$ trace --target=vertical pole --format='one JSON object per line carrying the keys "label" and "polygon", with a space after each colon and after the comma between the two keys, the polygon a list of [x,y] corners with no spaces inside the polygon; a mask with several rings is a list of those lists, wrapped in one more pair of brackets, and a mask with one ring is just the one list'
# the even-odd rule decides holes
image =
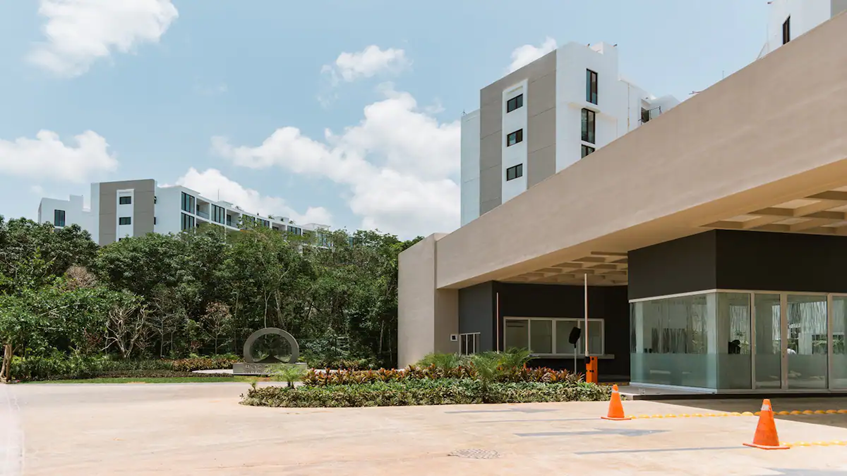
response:
{"label": "vertical pole", "polygon": [[584,341],[585,357],[588,358],[589,357],[588,336],[588,286],[587,273],[584,276],[584,321],[585,325],[584,334]]}
{"label": "vertical pole", "polygon": [[500,325],[500,312],[499,310],[500,306],[499,293],[497,291],[496,296],[495,332],[496,335],[495,350],[497,352],[501,351],[500,350],[500,331],[499,333]]}

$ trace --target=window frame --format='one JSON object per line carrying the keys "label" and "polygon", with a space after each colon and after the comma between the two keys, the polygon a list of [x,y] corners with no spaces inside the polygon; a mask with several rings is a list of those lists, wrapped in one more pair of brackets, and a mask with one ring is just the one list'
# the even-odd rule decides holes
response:
{"label": "window frame", "polygon": [[[506,168],[506,180],[507,182],[523,177],[523,169],[522,171],[523,163],[513,166]],[[509,178],[510,171],[514,171],[514,177]]]}
{"label": "window frame", "polygon": [[582,109],[581,126],[581,141],[596,145],[596,112],[590,109],[584,108]]}
{"label": "window frame", "polygon": [[181,231],[189,231],[195,229],[196,227],[195,217],[188,213],[182,212],[181,215]]}
{"label": "window frame", "polygon": [[212,204],[212,216],[211,218],[213,222],[220,224],[225,224],[226,220],[226,216],[227,216],[225,208],[217,205]]}
{"label": "window frame", "polygon": [[523,107],[524,103],[523,99],[524,95],[521,93],[507,100],[506,105],[506,112],[507,114]]}
{"label": "window frame", "polygon": [[[596,152],[596,148],[582,143],[581,148],[581,159],[585,158],[590,155]],[[586,150],[588,150],[587,154]]]}
{"label": "window frame", "polygon": [[[66,227],[66,211],[59,209],[54,209],[54,218],[53,223],[54,227]],[[59,220],[59,215],[61,212],[61,220]],[[61,224],[58,223],[61,222]]]}
{"label": "window frame", "polygon": [[182,193],[181,202],[181,211],[192,214],[196,214],[196,199],[194,196],[184,192],[180,192]]}
{"label": "window frame", "polygon": [[473,355],[479,352],[480,331],[473,333],[460,333],[459,335],[460,355]]}
{"label": "window frame", "polygon": [[[559,322],[577,322],[577,327],[584,330],[579,340],[580,344],[577,349],[577,357],[585,357],[585,345],[583,340],[585,337],[585,318],[539,317],[525,317],[511,316],[503,318],[503,337],[504,349],[510,349],[505,330],[507,321],[528,321],[526,341],[527,345],[531,345],[531,337],[532,321],[553,321],[551,342],[553,353],[537,353],[530,350],[534,356],[547,357],[573,357],[574,353],[557,353],[557,344],[556,340],[557,330],[557,326]],[[599,322],[601,331],[600,347],[601,353],[589,353],[593,356],[606,356],[605,341],[605,318],[588,318],[589,327],[592,323]]]}
{"label": "window frame", "polygon": [[785,21],[782,26],[782,35],[783,45],[784,45],[791,41],[791,16],[789,15]]}
{"label": "window frame", "polygon": [[[506,139],[506,147],[510,147],[518,144],[523,142],[523,130],[522,128],[507,134]],[[515,142],[510,144],[510,141],[513,136],[515,138]]]}
{"label": "window frame", "polygon": [[119,217],[118,220],[118,225],[121,226],[128,226],[132,225],[132,217]]}
{"label": "window frame", "polygon": [[590,69],[586,69],[586,102],[596,105],[598,105],[599,100],[599,77],[598,73]]}
{"label": "window frame", "polygon": [[118,204],[121,205],[131,205],[132,203],[132,196],[126,195],[128,196],[119,196],[119,199]]}

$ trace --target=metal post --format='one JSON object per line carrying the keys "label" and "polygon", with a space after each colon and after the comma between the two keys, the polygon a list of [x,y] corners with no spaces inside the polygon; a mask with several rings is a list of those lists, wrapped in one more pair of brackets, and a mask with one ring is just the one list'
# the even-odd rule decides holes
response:
{"label": "metal post", "polygon": [[584,276],[584,320],[585,324],[584,335],[584,341],[585,357],[588,358],[589,356],[588,341],[588,285],[587,272]]}
{"label": "metal post", "polygon": [[574,352],[573,356],[574,362],[573,373],[576,374],[577,372],[577,355],[578,343],[575,343],[574,346]]}

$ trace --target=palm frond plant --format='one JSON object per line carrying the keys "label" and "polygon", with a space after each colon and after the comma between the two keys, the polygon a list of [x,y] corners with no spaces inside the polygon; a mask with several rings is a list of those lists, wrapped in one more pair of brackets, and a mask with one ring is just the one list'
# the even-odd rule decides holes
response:
{"label": "palm frond plant", "polygon": [[433,366],[440,370],[451,370],[460,367],[462,363],[462,356],[454,353],[431,353],[428,354],[416,364],[416,367],[425,368]]}
{"label": "palm frond plant", "polygon": [[500,355],[493,352],[485,352],[473,355],[471,363],[476,372],[477,378],[481,383],[482,387],[483,400],[484,402],[488,400],[490,386],[497,378],[501,374],[500,365]]}
{"label": "palm frond plant", "polygon": [[275,380],[282,381],[287,383],[287,387],[292,388],[294,387],[294,382],[302,380],[307,372],[302,366],[287,364],[282,364],[272,372]]}
{"label": "palm frond plant", "polygon": [[526,366],[526,364],[534,358],[529,350],[524,348],[511,348],[500,354],[500,364],[507,373],[515,373]]}

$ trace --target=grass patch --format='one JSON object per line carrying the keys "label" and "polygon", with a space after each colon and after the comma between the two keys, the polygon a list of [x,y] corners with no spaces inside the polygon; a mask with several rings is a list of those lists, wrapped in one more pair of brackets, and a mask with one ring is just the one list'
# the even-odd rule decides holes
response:
{"label": "grass patch", "polygon": [[205,383],[228,382],[243,382],[250,383],[258,381],[267,381],[270,379],[244,376],[223,376],[219,377],[174,377],[152,378],[135,377],[117,378],[67,379],[69,380],[58,380],[38,381],[22,382],[28,384],[78,384],[82,383],[87,384],[145,384],[168,383]]}

